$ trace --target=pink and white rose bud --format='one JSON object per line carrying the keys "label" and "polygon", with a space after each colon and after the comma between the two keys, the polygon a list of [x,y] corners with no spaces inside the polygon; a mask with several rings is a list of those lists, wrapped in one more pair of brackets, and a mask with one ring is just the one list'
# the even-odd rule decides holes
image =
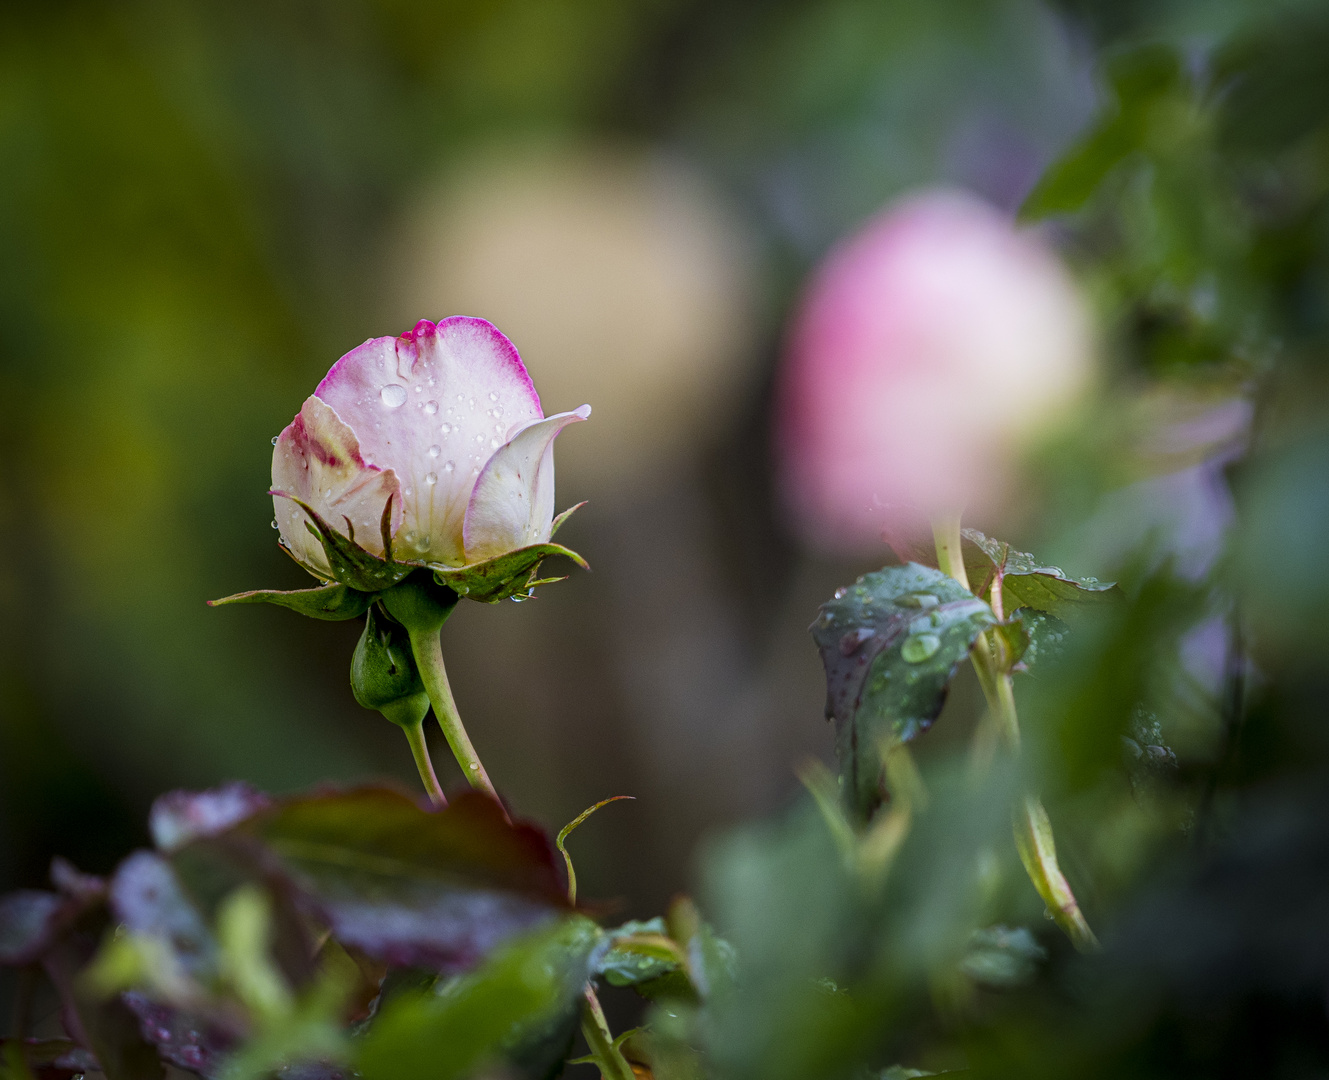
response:
{"label": "pink and white rose bud", "polygon": [[1010,485],[1013,460],[1020,447],[1074,401],[1092,374],[1089,320],[1075,287],[1058,259],[1033,233],[1018,231],[1009,218],[970,195],[940,190],[911,197],[886,210],[833,250],[813,276],[793,326],[779,388],[776,447],[784,495],[802,533],[815,546],[843,553],[879,549],[884,531],[894,539],[924,530],[930,518],[967,509],[981,516],[999,506]]}
{"label": "pink and white rose bud", "polygon": [[385,557],[381,523],[389,500],[392,555],[396,561],[447,567],[469,566],[549,540],[554,513],[553,440],[567,424],[588,418],[590,406],[546,418],[529,375],[512,343],[487,320],[456,316],[434,323],[424,319],[404,335],[372,339],[340,358],[275,442],[272,473],[276,520],[284,546],[312,573],[327,580],[333,576],[323,544],[306,526],[308,517],[291,495],[373,555]]}

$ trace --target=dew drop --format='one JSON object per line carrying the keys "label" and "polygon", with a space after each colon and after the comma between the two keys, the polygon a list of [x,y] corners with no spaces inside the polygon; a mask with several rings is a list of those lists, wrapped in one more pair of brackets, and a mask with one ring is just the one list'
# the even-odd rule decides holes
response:
{"label": "dew drop", "polygon": [[468,402],[468,407],[473,410],[478,400],[474,397],[471,397]]}
{"label": "dew drop", "polygon": [[491,448],[498,448],[501,444],[501,440],[496,437],[490,440],[490,444]]}
{"label": "dew drop", "polygon": [[478,762],[473,762],[469,764],[469,769],[472,771],[477,771],[479,767]]}
{"label": "dew drop", "polygon": [[939,600],[935,595],[928,593],[914,593],[900,596],[895,601],[899,606],[929,609],[938,606]]}
{"label": "dew drop", "polygon": [[278,523],[275,519],[271,521],[271,527],[275,530],[279,529]]}
{"label": "dew drop", "polygon": [[455,468],[455,463],[450,460],[444,464],[443,469],[445,473],[449,473],[453,472]]}
{"label": "dew drop", "polygon": [[425,410],[427,414],[432,415],[436,414],[438,410],[438,403],[434,400],[430,400],[425,403]]}
{"label": "dew drop", "polygon": [[279,436],[273,436],[271,440],[271,444],[275,446],[279,440]]}
{"label": "dew drop", "polygon": [[423,392],[423,387],[417,384],[414,388],[414,390],[417,394]]}
{"label": "dew drop", "polygon": [[835,599],[841,599],[846,595],[848,590],[844,586],[836,589],[834,596]]}
{"label": "dew drop", "polygon": [[498,394],[495,392],[490,392],[488,396],[491,402],[496,402],[498,399]]}
{"label": "dew drop", "polygon": [[441,426],[442,433],[446,435],[450,433],[453,429],[453,427],[450,423],[444,422]]}
{"label": "dew drop", "polygon": [[908,663],[919,663],[930,658],[940,649],[941,641],[936,634],[918,634],[907,637],[901,648],[901,656]]}
{"label": "dew drop", "polygon": [[483,444],[484,440],[484,436],[481,434],[477,434],[475,439],[478,444]]}
{"label": "dew drop", "polygon": [[429,447],[428,452],[429,456],[436,458],[441,455],[441,448],[439,445],[435,444]]}
{"label": "dew drop", "polygon": [[431,471],[425,477],[427,484],[432,485],[436,484],[438,480],[438,477],[436,473]]}
{"label": "dew drop", "polygon": [[406,401],[407,393],[404,386],[394,383],[385,386],[381,389],[380,394],[383,404],[391,409],[399,407]]}

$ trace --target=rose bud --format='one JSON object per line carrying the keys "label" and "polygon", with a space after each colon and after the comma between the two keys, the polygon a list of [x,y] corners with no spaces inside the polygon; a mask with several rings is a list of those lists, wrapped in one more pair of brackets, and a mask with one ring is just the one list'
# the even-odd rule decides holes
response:
{"label": "rose bud", "polygon": [[546,554],[572,554],[548,542],[555,527],[553,440],[566,425],[589,417],[590,406],[546,418],[525,366],[509,340],[486,320],[457,316],[434,323],[424,320],[402,336],[372,339],[339,359],[275,443],[272,471],[276,523],[285,549],[314,576],[369,592],[390,587],[414,567],[429,567],[443,584],[488,600],[521,590],[516,585]]}
{"label": "rose bud", "polygon": [[786,501],[803,536],[816,547],[847,554],[878,549],[885,531],[893,541],[926,531],[930,520],[966,509],[981,517],[997,508],[1009,493],[1016,454],[1065,410],[1084,387],[1092,368],[1087,316],[1075,287],[1057,257],[1032,233],[1019,231],[1009,218],[968,194],[935,191],[907,199],[879,215],[832,251],[813,275],[792,328],[779,388],[775,446]]}

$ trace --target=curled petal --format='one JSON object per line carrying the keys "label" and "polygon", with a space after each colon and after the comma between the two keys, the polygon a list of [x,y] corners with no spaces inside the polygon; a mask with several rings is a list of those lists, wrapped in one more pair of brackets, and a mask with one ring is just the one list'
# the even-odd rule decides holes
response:
{"label": "curled petal", "polygon": [[589,417],[591,410],[588,404],[574,411],[555,415],[522,428],[490,458],[477,480],[466,511],[464,531],[466,561],[471,564],[512,550],[546,542],[550,538],[554,503],[553,440],[566,425]]}
{"label": "curled petal", "polygon": [[[386,502],[393,498],[392,527],[394,532],[402,522],[400,487],[396,472],[366,463],[355,433],[328,404],[313,395],[305,401],[299,414],[280,435],[273,453],[272,476],[274,490],[287,492],[313,508],[334,527],[351,535],[359,545],[379,557],[384,555],[380,524]],[[307,528],[307,514],[292,500],[274,496],[274,510],[282,542],[302,565],[325,580],[333,576],[321,543]]]}
{"label": "curled petal", "polygon": [[470,495],[487,460],[512,432],[542,417],[540,402],[524,366],[509,340],[485,320],[458,316],[433,323],[425,320],[400,337],[373,339],[342,357],[315,391],[354,430],[366,462],[394,472],[400,478],[404,512],[401,532],[394,539],[394,554],[401,559],[456,565],[465,563],[463,529]]}

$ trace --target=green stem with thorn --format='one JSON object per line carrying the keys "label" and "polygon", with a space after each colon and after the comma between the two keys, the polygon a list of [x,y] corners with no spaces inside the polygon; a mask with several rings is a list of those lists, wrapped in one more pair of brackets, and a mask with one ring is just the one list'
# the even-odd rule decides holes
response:
{"label": "green stem with thorn", "polygon": [[[1027,794],[1022,797],[1014,815],[1015,842],[1025,869],[1052,917],[1080,951],[1092,951],[1098,948],[1098,941],[1086,921],[1058,863],[1050,819],[1036,795]],[[975,641],[971,659],[989,707],[999,726],[1002,739],[1013,753],[1019,751],[1020,735],[1012,677],[1003,660],[1004,654],[995,634],[987,631]],[[940,518],[932,524],[939,568],[966,588],[971,589],[963,560],[959,514]],[[999,575],[993,587],[994,611],[1001,619]]]}
{"label": "green stem with thorn", "polygon": [[597,996],[592,985],[588,983],[584,991],[585,1004],[583,1008],[582,1031],[590,1050],[589,1058],[599,1069],[603,1080],[634,1080],[635,1075],[631,1066],[616,1045]]}

